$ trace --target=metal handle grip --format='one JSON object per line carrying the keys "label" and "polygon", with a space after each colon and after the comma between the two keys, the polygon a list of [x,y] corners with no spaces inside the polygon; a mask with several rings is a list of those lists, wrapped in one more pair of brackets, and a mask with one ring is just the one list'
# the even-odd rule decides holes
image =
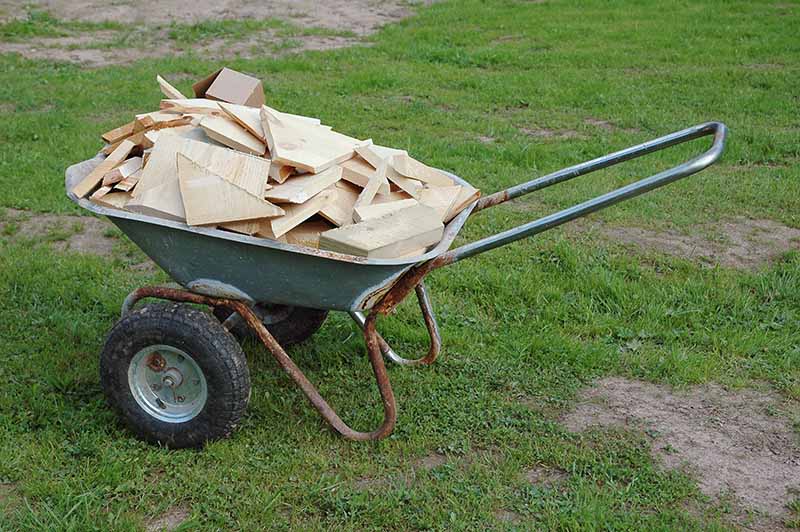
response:
{"label": "metal handle grip", "polygon": [[576,165],[493,194],[478,201],[473,213],[534,191],[583,175],[708,135],[715,136],[712,145],[705,153],[667,170],[592,199],[512,229],[487,237],[452,250],[436,259],[437,266],[449,264],[536,234],[622,201],[639,195],[701,171],[717,161],[723,152],[728,128],[721,122],[708,122]]}

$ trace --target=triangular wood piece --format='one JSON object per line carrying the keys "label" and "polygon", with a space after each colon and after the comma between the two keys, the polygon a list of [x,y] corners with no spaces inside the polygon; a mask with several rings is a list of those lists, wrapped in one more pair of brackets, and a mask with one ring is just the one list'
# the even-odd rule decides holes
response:
{"label": "triangular wood piece", "polygon": [[327,189],[333,191],[333,196],[330,202],[325,205],[319,212],[320,215],[335,225],[340,226],[348,225],[353,223],[353,214],[354,206],[359,194],[359,190],[349,182],[340,181]]}
{"label": "triangular wood piece", "polygon": [[450,186],[440,187],[436,186],[432,187],[425,187],[421,192],[419,196],[419,202],[436,210],[444,222],[450,210],[453,206],[461,191],[462,187],[458,185]]}
{"label": "triangular wood piece", "polygon": [[449,221],[480,196],[480,191],[470,186],[466,185],[461,187],[462,189],[446,215],[445,222]]}
{"label": "triangular wood piece", "polygon": [[157,75],[157,81],[163,94],[168,98],[173,99],[185,99],[186,97],[177,89],[169,83],[163,78],[159,75]]}
{"label": "triangular wood piece", "polygon": [[215,116],[207,116],[200,121],[200,126],[210,138],[227,146],[241,152],[257,156],[263,156],[266,151],[266,144],[254,136],[237,123],[227,118]]}
{"label": "triangular wood piece", "polygon": [[294,167],[286,165],[276,162],[272,162],[270,166],[269,173],[269,178],[278,183],[284,183],[295,171]]}
{"label": "triangular wood piece", "polygon": [[125,209],[134,212],[181,222],[185,221],[185,212],[178,180],[174,179],[160,184],[156,187],[150,188],[143,193],[136,196],[125,205]]}
{"label": "triangular wood piece", "polygon": [[440,171],[430,167],[412,158],[406,154],[397,154],[393,156],[391,163],[393,167],[397,172],[406,177],[416,179],[425,183],[440,186],[451,186],[455,183],[453,180]]}
{"label": "triangular wood piece", "polygon": [[282,209],[251,194],[197,163],[182,153],[177,153],[177,165],[180,188],[186,214],[186,220],[189,225],[206,225],[284,215]]}
{"label": "triangular wood piece", "polygon": [[317,249],[319,248],[320,234],[333,228],[331,224],[324,220],[306,221],[291,230],[284,235],[288,243],[296,245],[300,245]]}
{"label": "triangular wood piece", "polygon": [[261,141],[266,143],[266,138],[261,121],[259,109],[254,108],[241,105],[231,104],[223,102],[217,102],[220,108],[232,119]]}
{"label": "triangular wood piece", "polygon": [[295,205],[284,205],[285,215],[280,217],[274,218],[269,221],[272,238],[278,238],[282,236],[290,230],[317,213],[325,207],[331,200],[333,196],[331,191],[325,190],[303,204]]}
{"label": "triangular wood piece", "polygon": [[406,155],[406,151],[373,144],[365,141],[362,145],[358,146],[355,150],[358,154],[372,166],[377,169],[383,160],[389,160],[396,155]]}

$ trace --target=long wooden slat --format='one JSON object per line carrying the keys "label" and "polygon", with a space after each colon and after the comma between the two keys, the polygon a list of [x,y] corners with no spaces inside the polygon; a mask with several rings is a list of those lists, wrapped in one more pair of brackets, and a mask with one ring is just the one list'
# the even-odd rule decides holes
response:
{"label": "long wooden slat", "polygon": [[257,156],[264,156],[266,151],[266,144],[254,136],[237,123],[224,117],[212,116],[207,116],[200,121],[200,126],[210,138],[227,146],[241,152]]}
{"label": "long wooden slat", "polygon": [[109,172],[104,176],[102,184],[105,186],[111,185],[119,182],[138,171],[142,168],[143,162],[143,157],[133,157],[128,159]]}
{"label": "long wooden slat", "polygon": [[399,154],[392,157],[391,165],[397,172],[406,177],[416,179],[425,183],[440,186],[452,186],[455,182],[443,173],[420,162],[412,158],[406,154]]}
{"label": "long wooden slat", "polygon": [[73,187],[72,191],[78,198],[82,198],[88,195],[101,184],[103,177],[116,166],[126,159],[135,146],[134,142],[124,139],[116,149],[79,183]]}
{"label": "long wooden slat", "polygon": [[410,199],[384,203],[368,205],[354,208],[353,220],[357,223],[370,219],[380,217],[395,211],[410,207],[411,207],[420,203],[414,198]]}
{"label": "long wooden slat", "polygon": [[135,121],[133,121],[113,129],[102,134],[101,138],[109,144],[115,144],[125,139],[134,133],[134,129]]}
{"label": "long wooden slat", "polygon": [[386,174],[388,167],[388,162],[384,160],[381,162],[370,180],[359,195],[354,205],[354,209],[368,205],[372,202],[380,187],[387,183],[386,178]]}
{"label": "long wooden slat", "polygon": [[[374,168],[360,156],[356,156],[339,164],[343,170],[342,179],[350,182],[362,188],[366,187],[370,179],[375,172]],[[388,194],[390,191],[388,183],[383,183],[377,192],[380,194]]]}
{"label": "long wooden slat", "polygon": [[304,204],[294,205],[284,205],[285,215],[274,218],[264,223],[269,223],[271,231],[275,238],[279,238],[290,230],[317,213],[332,199],[332,193],[326,189]]}

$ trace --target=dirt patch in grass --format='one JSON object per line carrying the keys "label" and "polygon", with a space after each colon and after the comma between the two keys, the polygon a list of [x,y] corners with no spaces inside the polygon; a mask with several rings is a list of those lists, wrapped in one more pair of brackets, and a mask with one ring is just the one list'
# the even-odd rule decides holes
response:
{"label": "dirt patch in grass", "polygon": [[494,516],[498,521],[509,524],[518,524],[522,521],[522,517],[519,513],[503,509],[494,511]]}
{"label": "dirt patch in grass", "polygon": [[[800,250],[800,229],[793,228],[768,220],[753,220],[741,218],[730,221],[699,228],[692,234],[685,234],[669,231],[656,231],[632,227],[604,227],[600,229],[602,235],[609,239],[632,245],[642,249],[650,249],[678,257],[694,260],[709,266],[719,265],[739,269],[755,269],[769,263],[783,254],[793,250]],[[714,239],[704,235],[708,233],[715,235]]]}
{"label": "dirt patch in grass", "polygon": [[415,459],[410,462],[410,471],[396,475],[378,476],[365,476],[355,480],[354,483],[355,488],[361,490],[367,490],[384,487],[390,485],[396,481],[399,481],[408,487],[412,485],[418,473],[424,471],[429,471],[437,467],[444,465],[448,460],[447,456],[433,452],[422,457]]}
{"label": "dirt patch in grass", "polygon": [[582,137],[580,133],[576,131],[567,129],[559,129],[559,130],[543,128],[538,128],[520,127],[518,130],[528,136],[535,138],[558,139],[574,139]]}
{"label": "dirt patch in grass", "polygon": [[[177,0],[123,0],[111,3],[95,0],[41,0],[29,3],[0,0],[0,12],[8,13],[4,20],[26,17],[30,8],[44,10],[60,21],[113,22],[136,25],[136,31],[96,31],[74,36],[53,38],[32,38],[22,42],[0,42],[0,53],[18,53],[27,58],[71,62],[96,67],[128,63],[141,59],[171,56],[190,51],[207,59],[276,56],[307,50],[325,50],[363,43],[363,37],[375,32],[384,25],[407,17],[413,13],[409,3],[397,0],[381,2],[366,0],[316,2],[309,0],[225,0],[221,1],[199,0],[188,4]],[[259,20],[277,18],[302,28],[312,28],[350,33],[354,36],[328,35],[279,36],[276,31],[268,29],[236,39],[210,38],[185,46],[169,38],[169,24],[173,22],[189,24],[213,20]]]}
{"label": "dirt patch in grass", "polygon": [[150,520],[146,524],[146,528],[147,532],[152,532],[171,531],[177,529],[182,523],[188,519],[191,513],[189,509],[180,505],[179,507],[170,508],[165,513]]}
{"label": "dirt patch in grass", "polygon": [[583,392],[575,409],[561,420],[569,431],[581,432],[593,427],[620,427],[643,431],[651,441],[653,457],[669,469],[683,469],[696,478],[703,493],[716,499],[730,497],[746,511],[756,511],[773,520],[788,517],[787,505],[791,500],[793,491],[800,486],[800,445],[788,417],[800,415],[800,405],[784,400],[774,392],[752,390],[730,391],[716,385],[697,386],[685,391],[676,391],[669,387],[619,378],[606,378]]}
{"label": "dirt patch in grass", "polygon": [[566,480],[568,476],[565,471],[555,468],[539,465],[526,470],[523,475],[526,481],[533,485],[538,487],[549,488],[562,484]]}
{"label": "dirt patch in grass", "polygon": [[52,247],[60,251],[67,251],[100,256],[112,256],[117,241],[114,237],[106,236],[113,226],[107,221],[99,218],[79,216],[43,214],[33,214],[21,210],[7,209],[5,221],[0,222],[0,232],[15,238],[40,239],[50,243]]}
{"label": "dirt patch in grass", "polygon": [[584,118],[584,123],[610,132],[615,131],[622,131],[630,133],[635,133],[640,131],[634,128],[622,128],[609,121],[602,119],[592,117]]}

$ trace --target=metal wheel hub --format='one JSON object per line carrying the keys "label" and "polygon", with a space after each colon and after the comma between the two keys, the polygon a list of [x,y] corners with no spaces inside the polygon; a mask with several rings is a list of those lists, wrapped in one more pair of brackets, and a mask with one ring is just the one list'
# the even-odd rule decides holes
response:
{"label": "metal wheel hub", "polygon": [[207,400],[207,385],[203,372],[191,356],[179,349],[165,345],[152,345],[141,350],[132,358],[128,371],[128,383],[132,394],[138,405],[150,415],[162,421],[173,423],[184,423],[196,417],[202,410]]}

